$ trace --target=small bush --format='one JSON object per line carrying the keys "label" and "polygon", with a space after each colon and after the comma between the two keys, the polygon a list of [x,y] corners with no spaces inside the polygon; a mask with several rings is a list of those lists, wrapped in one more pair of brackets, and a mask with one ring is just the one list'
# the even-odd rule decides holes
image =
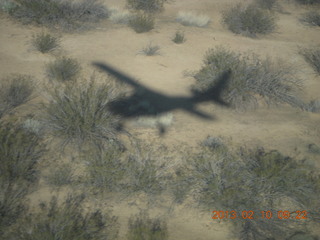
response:
{"label": "small bush", "polygon": [[316,4],[320,4],[320,0],[296,0],[296,2],[301,4],[308,5]]}
{"label": "small bush", "polygon": [[169,0],[127,0],[127,7],[130,9],[137,11],[143,11],[149,13],[154,13],[161,12],[163,9],[164,3],[165,3]]}
{"label": "small bush", "polygon": [[243,219],[239,216],[236,221],[233,221],[238,238],[254,240],[267,238],[271,239],[281,235],[283,237],[292,233],[292,229],[303,229],[303,224],[300,220],[290,219],[287,220],[274,217],[272,219],[260,218],[261,209],[269,209],[275,217],[279,209],[281,211],[284,203],[288,210],[293,209],[297,207],[304,208],[314,211],[317,207],[317,195],[319,194],[320,188],[318,177],[311,177],[311,175],[318,175],[311,167],[302,161],[300,162],[288,157],[284,156],[277,151],[273,151],[267,152],[262,149],[258,149],[251,151],[243,149],[237,153],[233,153],[225,147],[220,147],[215,149],[204,148],[189,160],[192,167],[191,175],[194,179],[194,185],[197,190],[197,197],[202,206],[210,209],[214,208],[222,211],[231,209],[235,211],[240,215],[244,209],[254,211],[254,219]]}
{"label": "small bush", "polygon": [[5,238],[6,233],[9,232],[9,228],[25,213],[27,209],[25,197],[28,192],[26,187],[19,184],[12,184],[7,182],[0,178],[0,217],[1,215],[0,222],[0,233],[4,240],[9,238]]}
{"label": "small bush", "polygon": [[82,29],[88,27],[89,27],[90,23],[93,23],[105,18],[108,17],[108,12],[104,5],[97,0],[84,0],[78,1],[56,0],[16,0],[18,6],[11,12],[11,16],[27,24],[33,23],[50,27],[59,28],[66,31]]}
{"label": "small bush", "polygon": [[35,119],[31,118],[28,118],[23,122],[22,127],[27,131],[38,136],[41,136],[42,133],[44,128],[43,124],[39,121]]}
{"label": "small bush", "polygon": [[114,23],[119,24],[129,24],[129,23],[132,18],[132,13],[126,10],[122,10],[115,8],[113,8],[109,10],[110,15],[109,19]]}
{"label": "small bush", "polygon": [[47,75],[50,80],[56,80],[64,82],[65,81],[74,80],[78,75],[81,69],[80,65],[77,60],[70,58],[65,57],[61,57],[50,63],[46,65],[46,71]]}
{"label": "small bush", "polygon": [[40,139],[35,135],[25,131],[23,128],[15,126],[9,125],[0,125],[0,180],[11,183],[19,181],[21,183],[34,183],[38,178],[38,172],[36,167],[38,162],[41,158],[44,152],[44,146],[40,143]]}
{"label": "small bush", "polygon": [[108,239],[113,240],[117,238],[118,232],[118,227],[117,218],[108,213],[104,214],[99,210],[94,211],[90,210],[89,211],[82,206],[85,199],[83,195],[74,196],[69,194],[63,203],[59,204],[57,202],[57,198],[53,197],[50,203],[41,203],[39,212],[26,216],[20,223],[16,230],[11,235],[11,239],[39,240],[48,239],[75,240],[97,240]]}
{"label": "small bush", "polygon": [[263,9],[272,10],[277,6],[278,2],[277,0],[255,0],[255,4],[259,7]]}
{"label": "small bush", "polygon": [[32,40],[32,44],[35,48],[36,49],[42,53],[46,53],[54,50],[59,47],[59,42],[58,38],[51,35],[51,34],[43,32],[33,36]]}
{"label": "small bush", "polygon": [[209,17],[205,15],[198,15],[194,13],[190,12],[179,12],[177,18],[176,16],[176,21],[180,23],[185,26],[205,27],[210,23],[210,17]]}
{"label": "small bush", "polygon": [[0,3],[0,10],[2,10],[2,11],[10,14],[16,9],[18,5],[13,1],[9,0],[1,0]]}
{"label": "small bush", "polygon": [[157,45],[152,45],[152,43],[149,43],[147,46],[142,49],[142,50],[138,53],[143,54],[147,56],[151,56],[158,55],[161,53],[159,53],[160,47]]}
{"label": "small bush", "polygon": [[83,156],[83,160],[87,162],[87,181],[90,185],[103,191],[105,190],[110,192],[115,191],[120,191],[123,187],[123,182],[125,175],[126,171],[126,167],[122,160],[122,150],[117,146],[110,145],[107,149],[99,148],[93,148]]}
{"label": "small bush", "polygon": [[129,229],[127,235],[127,239],[130,240],[164,240],[168,239],[169,234],[168,236],[167,224],[163,221],[158,218],[154,219],[150,219],[147,213],[142,211],[140,213],[134,216],[131,216],[129,220]]}
{"label": "small bush", "polygon": [[137,13],[131,18],[129,22],[129,26],[137,33],[141,33],[148,32],[154,28],[154,18],[152,15],[143,13]]}
{"label": "small bush", "polygon": [[111,140],[116,141],[116,133],[120,130],[120,126],[118,117],[112,115],[108,109],[109,102],[115,98],[115,89],[111,86],[107,84],[97,84],[93,79],[88,83],[83,83],[75,86],[71,84],[67,84],[64,88],[56,87],[49,91],[49,103],[44,105],[44,108],[46,112],[44,119],[45,126],[56,136],[63,140],[63,145],[69,143],[76,143],[81,145],[83,143],[91,143]]}
{"label": "small bush", "polygon": [[306,13],[302,16],[301,21],[311,26],[318,26],[319,28],[320,24],[320,13],[316,11],[310,11]]}
{"label": "small bush", "polygon": [[246,54],[241,55],[228,50],[222,47],[218,47],[207,51],[203,60],[204,66],[194,76],[197,82],[193,87],[194,94],[200,94],[213,86],[218,79],[226,72],[230,72],[227,86],[222,91],[221,96],[224,101],[228,103],[236,109],[255,109],[258,105],[258,96],[261,96],[268,104],[275,103],[287,103],[293,106],[303,108],[303,104],[298,95],[301,90],[301,83],[297,78],[293,76],[292,68],[279,61],[275,63],[271,62],[270,59],[260,60],[256,55]]}
{"label": "small bush", "polygon": [[25,103],[30,100],[32,95],[34,86],[33,83],[32,77],[27,75],[13,75],[8,77],[1,80],[0,87],[0,117],[4,114],[9,112],[13,109]]}
{"label": "small bush", "polygon": [[172,40],[174,43],[179,44],[180,44],[186,41],[186,39],[184,33],[180,31],[176,31],[174,38]]}
{"label": "small bush", "polygon": [[54,187],[59,187],[71,184],[73,181],[74,174],[72,168],[70,164],[63,164],[57,167],[56,167],[50,171],[50,172],[46,177],[47,182],[51,185],[56,186]]}
{"label": "small bush", "polygon": [[304,58],[309,65],[319,74],[320,74],[320,47],[314,47],[316,48],[312,48],[306,49],[308,48],[302,49],[301,48],[300,53]]}
{"label": "small bush", "polygon": [[316,113],[320,113],[320,100],[313,100],[308,104],[306,104],[305,109],[307,111]]}
{"label": "small bush", "polygon": [[309,144],[308,146],[308,150],[310,153],[319,154],[320,154],[320,147],[315,144]]}
{"label": "small bush", "polygon": [[260,8],[253,4],[247,6],[243,6],[239,4],[231,8],[226,11],[222,12],[223,21],[227,26],[229,30],[237,34],[240,34],[251,37],[256,37],[257,34],[268,34],[274,31],[275,27],[275,20],[273,16],[268,12]]}

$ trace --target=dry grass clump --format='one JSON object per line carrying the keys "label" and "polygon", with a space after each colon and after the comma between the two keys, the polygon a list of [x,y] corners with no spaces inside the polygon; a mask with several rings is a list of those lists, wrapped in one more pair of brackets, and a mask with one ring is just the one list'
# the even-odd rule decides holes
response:
{"label": "dry grass clump", "polygon": [[27,102],[31,99],[34,88],[34,84],[31,76],[27,75],[23,75],[12,75],[8,77],[1,79],[0,88],[0,117],[9,112],[15,108]]}
{"label": "dry grass clump", "polygon": [[144,47],[140,52],[139,50],[139,53],[147,56],[151,56],[158,55],[160,54],[159,49],[160,51],[160,47],[158,45],[154,45],[151,43],[148,44],[148,45]]}
{"label": "dry grass clump", "polygon": [[166,222],[162,220],[159,218],[151,219],[148,214],[144,211],[141,211],[141,212],[135,215],[130,217],[129,222],[129,229],[127,235],[127,239],[130,240],[164,240],[168,239],[169,236]]}
{"label": "dry grass clump", "polygon": [[55,187],[61,187],[67,185],[69,185],[73,183],[74,176],[74,172],[70,163],[65,163],[57,166],[50,170],[49,174],[46,176],[45,177],[47,182],[51,185]]}
{"label": "dry grass clump", "polygon": [[56,0],[15,0],[16,6],[13,10],[9,12],[11,16],[26,24],[30,24],[33,23],[46,26],[48,27],[59,28],[66,31],[83,29],[89,27],[90,23],[94,23],[100,20],[108,17],[108,11],[104,5],[98,0],[84,0],[78,1]]}
{"label": "dry grass clump", "polygon": [[14,1],[10,0],[1,0],[0,3],[0,10],[7,13],[11,14],[17,7],[17,5]]}
{"label": "dry grass clump", "polygon": [[316,113],[320,113],[320,100],[313,100],[308,104],[306,104],[304,109],[307,111]]}
{"label": "dry grass clump", "polygon": [[53,197],[49,204],[44,202],[40,204],[40,210],[35,213],[30,213],[19,222],[19,226],[10,234],[8,239],[42,240],[47,239],[76,240],[97,240],[108,239],[112,240],[117,239],[118,231],[118,225],[117,218],[108,213],[105,214],[98,210],[85,209],[83,206],[85,198],[84,195],[69,195],[62,203],[58,204],[57,198]]}
{"label": "dry grass clump", "polygon": [[116,8],[110,8],[109,10],[109,14],[110,14],[109,18],[113,23],[120,24],[129,24],[130,21],[133,15],[132,13],[127,10],[124,10]]}
{"label": "dry grass clump", "polygon": [[265,9],[270,10],[270,11],[275,9],[276,8],[278,4],[278,0],[255,0],[254,3],[259,7],[263,9]]}
{"label": "dry grass clump", "polygon": [[316,47],[312,48],[308,48],[302,49],[300,50],[300,54],[304,57],[305,61],[319,74],[320,74],[320,47]]}
{"label": "dry grass clump", "polygon": [[127,0],[127,7],[135,11],[143,11],[147,13],[156,13],[161,12],[164,8],[164,3],[168,2],[168,0]]}
{"label": "dry grass clump", "polygon": [[[231,209],[237,213],[237,220],[232,222],[235,226],[235,233],[239,239],[250,239],[254,240],[267,238],[271,239],[277,236],[287,236],[293,233],[293,229],[297,230],[302,229],[306,223],[299,219],[280,219],[276,216],[278,211],[283,211],[284,204],[288,210],[305,209],[309,212],[316,211],[318,203],[317,197],[320,192],[319,174],[310,166],[303,161],[299,161],[283,155],[277,151],[266,151],[262,149],[251,150],[241,149],[237,153],[231,152],[226,146],[213,148],[207,147],[203,147],[199,153],[194,155],[189,158],[189,168],[188,172],[192,178],[193,187],[196,198],[203,207],[215,210],[228,211]],[[272,212],[273,216],[271,219],[261,218],[261,209],[266,209]],[[254,218],[241,218],[241,212],[250,210],[254,212]]]}
{"label": "dry grass clump", "polygon": [[226,24],[229,30],[237,34],[241,34],[250,37],[255,37],[259,34],[268,34],[274,31],[275,27],[275,18],[270,12],[258,7],[254,4],[249,5],[245,6],[238,4],[223,12],[222,13],[223,23]]}
{"label": "dry grass clump", "polygon": [[139,12],[132,16],[132,17],[129,21],[129,26],[137,33],[142,33],[151,31],[154,27],[154,16],[151,15],[143,12]]}
{"label": "dry grass clump", "polygon": [[200,93],[205,91],[214,85],[225,72],[231,72],[228,81],[229,81],[221,96],[223,100],[232,106],[237,109],[255,109],[258,105],[258,96],[262,97],[268,104],[286,103],[296,107],[302,108],[303,104],[298,95],[301,90],[301,83],[293,74],[292,68],[279,61],[275,63],[268,59],[261,60],[255,55],[247,53],[245,54],[239,54],[226,49],[222,47],[207,50],[203,61],[204,65],[193,77],[197,80],[192,90],[196,93]]}
{"label": "dry grass clump", "polygon": [[67,81],[74,80],[78,75],[80,73],[81,67],[77,60],[72,58],[64,57],[60,57],[46,65],[46,71],[47,77],[51,80],[55,80],[64,82]]}
{"label": "dry grass clump", "polygon": [[319,28],[320,24],[320,13],[316,11],[311,11],[307,12],[302,16],[301,21],[311,26],[318,26]]}
{"label": "dry grass clump", "polygon": [[209,24],[211,20],[210,17],[209,17],[205,15],[201,15],[190,12],[179,12],[175,20],[185,26],[205,27]]}
{"label": "dry grass clump", "polygon": [[296,0],[296,2],[301,4],[308,5],[316,4],[320,4],[320,0]]}
{"label": "dry grass clump", "polygon": [[59,40],[58,38],[51,35],[52,34],[42,32],[33,36],[32,40],[32,44],[34,48],[42,53],[47,53],[52,51],[58,48],[59,46]]}
{"label": "dry grass clump", "polygon": [[114,87],[109,84],[97,84],[95,80],[91,79],[89,83],[74,84],[70,83],[65,86],[58,85],[49,91],[49,103],[43,105],[43,107],[46,113],[44,117],[44,124],[51,132],[55,136],[61,139],[63,145],[70,143],[74,143],[81,145],[84,143],[95,143],[103,141],[117,141],[116,134],[121,128],[118,117],[114,116],[108,109],[108,105],[116,96]]}

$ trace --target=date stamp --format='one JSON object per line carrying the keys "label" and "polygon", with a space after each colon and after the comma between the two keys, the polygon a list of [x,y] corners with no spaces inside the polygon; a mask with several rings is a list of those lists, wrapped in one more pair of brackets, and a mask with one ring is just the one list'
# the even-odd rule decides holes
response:
{"label": "date stamp", "polygon": [[267,210],[269,211],[263,211],[257,212],[249,210],[239,212],[232,210],[230,211],[212,211],[212,219],[219,219],[217,220],[226,219],[256,219],[260,218],[265,219],[270,219],[274,218],[283,219],[298,219],[303,220],[307,219],[308,212],[304,210],[300,211],[301,210],[293,211],[278,211],[274,212]]}

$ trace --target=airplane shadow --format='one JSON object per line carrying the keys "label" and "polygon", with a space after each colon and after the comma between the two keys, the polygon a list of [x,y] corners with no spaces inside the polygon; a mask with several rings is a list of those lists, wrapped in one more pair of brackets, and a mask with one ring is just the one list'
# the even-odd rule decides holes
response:
{"label": "airplane shadow", "polygon": [[[116,78],[120,82],[127,84],[134,88],[134,92],[131,96],[123,97],[109,103],[109,109],[111,112],[124,118],[132,118],[142,116],[156,116],[177,109],[181,109],[204,119],[213,120],[213,116],[196,109],[197,104],[205,102],[211,102],[225,107],[229,107],[229,104],[225,102],[221,99],[222,92],[226,87],[230,80],[231,70],[226,71],[218,77],[214,86],[202,92],[192,91],[193,95],[189,97],[181,96],[169,96],[153,90],[139,83],[131,77],[111,66],[107,64],[99,62],[93,62],[94,66]],[[159,132],[164,133],[166,129],[159,125]]]}

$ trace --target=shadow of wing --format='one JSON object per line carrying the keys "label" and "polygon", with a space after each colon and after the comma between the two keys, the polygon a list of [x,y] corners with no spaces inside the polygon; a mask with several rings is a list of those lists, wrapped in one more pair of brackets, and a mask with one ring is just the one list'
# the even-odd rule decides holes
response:
{"label": "shadow of wing", "polygon": [[93,65],[110,74],[116,78],[120,81],[127,84],[133,86],[131,87],[140,88],[144,88],[143,86],[139,84],[132,78],[116,69],[115,68],[103,63],[95,62],[94,61]]}

